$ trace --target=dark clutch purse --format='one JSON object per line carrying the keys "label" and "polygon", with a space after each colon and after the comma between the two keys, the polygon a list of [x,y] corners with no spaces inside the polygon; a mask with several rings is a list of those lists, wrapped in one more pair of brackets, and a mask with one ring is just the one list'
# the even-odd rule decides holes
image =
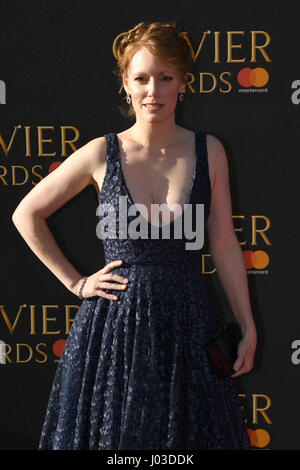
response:
{"label": "dark clutch purse", "polygon": [[238,343],[242,340],[242,336],[240,328],[235,322],[230,322],[223,325],[211,338],[206,347],[206,350],[214,365],[220,377],[226,377],[234,373],[233,365],[237,357],[237,351]]}

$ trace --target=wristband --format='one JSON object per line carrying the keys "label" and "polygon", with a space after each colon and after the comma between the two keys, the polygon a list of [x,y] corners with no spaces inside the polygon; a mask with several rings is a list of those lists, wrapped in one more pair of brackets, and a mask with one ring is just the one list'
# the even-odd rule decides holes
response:
{"label": "wristband", "polygon": [[85,284],[87,280],[88,276],[85,276],[82,281],[79,292],[78,297],[81,299],[85,298],[82,295],[82,291]]}

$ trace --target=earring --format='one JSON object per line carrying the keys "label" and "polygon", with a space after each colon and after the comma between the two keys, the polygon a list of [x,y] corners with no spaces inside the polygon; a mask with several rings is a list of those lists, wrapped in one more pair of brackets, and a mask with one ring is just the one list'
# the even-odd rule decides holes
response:
{"label": "earring", "polygon": [[180,93],[179,94],[179,100],[182,102],[184,99],[184,93],[182,92]]}
{"label": "earring", "polygon": [[126,100],[129,105],[131,103],[131,99],[130,95],[127,95]]}

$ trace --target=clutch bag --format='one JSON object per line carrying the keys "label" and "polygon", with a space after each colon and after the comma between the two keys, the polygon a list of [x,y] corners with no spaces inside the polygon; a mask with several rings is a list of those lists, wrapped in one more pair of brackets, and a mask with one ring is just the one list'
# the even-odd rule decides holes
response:
{"label": "clutch bag", "polygon": [[206,346],[206,350],[220,377],[226,377],[234,373],[235,371],[233,367],[234,363],[237,358],[237,350],[238,344],[242,339],[241,328],[234,322],[230,322],[224,324],[211,338],[209,342]]}

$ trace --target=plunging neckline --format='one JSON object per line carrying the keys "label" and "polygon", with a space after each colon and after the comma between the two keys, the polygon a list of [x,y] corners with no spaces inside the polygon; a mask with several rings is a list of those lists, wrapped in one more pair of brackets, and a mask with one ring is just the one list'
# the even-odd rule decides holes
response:
{"label": "plunging neckline", "polygon": [[[187,200],[184,204],[190,204],[197,174],[198,164],[197,139],[198,133],[194,131],[194,139],[195,159],[195,163],[193,172],[189,182],[188,189],[188,195]],[[117,151],[117,156],[121,178],[127,194],[131,204],[134,205],[139,204],[134,202],[128,187],[126,181],[123,171],[121,160],[121,156],[119,139],[117,134],[113,133],[114,138],[116,143]],[[150,227],[154,227],[160,230],[166,227],[170,226],[170,227],[174,224],[176,220],[183,216],[187,209],[183,209],[180,215],[176,217],[170,222],[166,224],[162,225],[154,225],[147,219],[145,219],[141,214],[140,216]]]}

